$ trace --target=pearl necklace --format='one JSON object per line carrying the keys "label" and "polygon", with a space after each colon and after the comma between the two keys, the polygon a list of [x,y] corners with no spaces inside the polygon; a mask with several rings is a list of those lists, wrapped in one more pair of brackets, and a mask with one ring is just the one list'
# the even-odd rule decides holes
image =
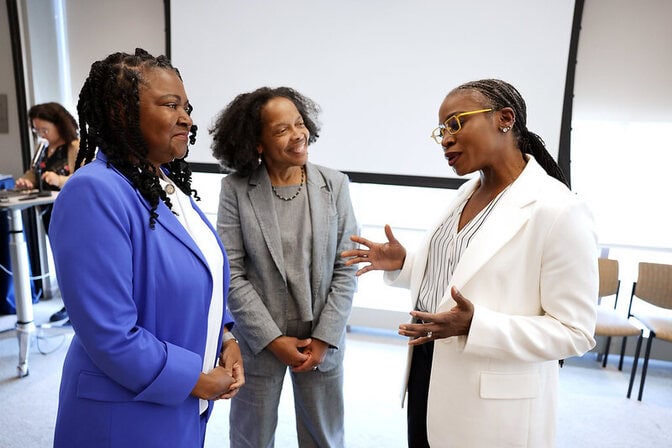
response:
{"label": "pearl necklace", "polygon": [[279,194],[277,191],[275,186],[272,186],[272,190],[275,196],[284,201],[290,201],[297,197],[300,193],[304,184],[305,176],[305,170],[303,166],[301,168],[301,179],[300,184],[297,191],[293,195],[289,197],[285,197]]}

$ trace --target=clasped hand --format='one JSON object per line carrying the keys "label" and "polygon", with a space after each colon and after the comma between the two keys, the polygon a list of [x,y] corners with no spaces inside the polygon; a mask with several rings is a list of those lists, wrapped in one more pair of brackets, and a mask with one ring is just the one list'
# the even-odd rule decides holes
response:
{"label": "clasped hand", "polygon": [[245,383],[243,364],[242,357],[238,345],[234,340],[224,342],[220,355],[219,365],[207,373],[201,373],[197,383],[192,392],[193,395],[201,399],[209,400],[228,399],[234,396]]}
{"label": "clasped hand", "polygon": [[328,343],[315,338],[300,339],[295,337],[285,336],[280,336],[274,340],[269,344],[269,348],[274,355],[282,362],[291,368],[293,372],[298,373],[306,372],[317,369],[324,359],[328,349]]}

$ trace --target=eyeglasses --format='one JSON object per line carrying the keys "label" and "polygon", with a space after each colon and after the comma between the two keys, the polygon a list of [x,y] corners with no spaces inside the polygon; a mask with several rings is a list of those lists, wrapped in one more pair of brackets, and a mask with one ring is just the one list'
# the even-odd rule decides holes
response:
{"label": "eyeglasses", "polygon": [[431,136],[437,144],[441,144],[445,131],[450,135],[454,135],[460,131],[462,127],[460,117],[481,113],[489,112],[493,110],[491,107],[487,109],[475,110],[452,115],[436,128],[432,132]]}
{"label": "eyeglasses", "polygon": [[45,136],[49,134],[49,129],[47,128],[32,128],[31,130],[33,134],[37,135],[38,136]]}

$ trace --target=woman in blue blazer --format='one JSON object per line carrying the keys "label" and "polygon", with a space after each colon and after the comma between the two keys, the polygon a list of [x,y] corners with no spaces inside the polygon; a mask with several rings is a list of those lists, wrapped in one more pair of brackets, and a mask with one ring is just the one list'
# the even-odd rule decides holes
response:
{"label": "woman in blue blazer", "polygon": [[81,128],[81,148],[76,164],[79,168],[62,190],[55,203],[50,234],[59,284],[75,333],[63,366],[54,447],[196,447],[204,444],[205,426],[215,399],[232,397],[244,381],[241,354],[229,330],[234,323],[226,311],[229,276],[228,257],[212,226],[191,199],[190,170],[184,159],[189,143],[195,140],[195,127],[190,117],[191,108],[179,74],[164,56],[155,58],[139,48],[134,54],[116,53],[94,64],[80,94],[78,106]]}

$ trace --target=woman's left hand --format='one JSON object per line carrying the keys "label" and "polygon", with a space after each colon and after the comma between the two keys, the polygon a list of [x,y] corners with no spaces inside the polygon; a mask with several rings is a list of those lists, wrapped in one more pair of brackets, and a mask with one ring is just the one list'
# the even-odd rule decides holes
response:
{"label": "woman's left hand", "polygon": [[47,171],[42,174],[42,180],[48,184],[59,188],[62,186],[61,183],[61,176],[60,176],[56,173],[52,171]]}
{"label": "woman's left hand", "polygon": [[222,349],[220,355],[219,365],[225,368],[235,380],[226,393],[218,397],[220,399],[227,399],[232,398],[245,383],[243,361],[238,343],[233,339],[223,342]]}
{"label": "woman's left hand", "polygon": [[325,342],[315,338],[311,338],[310,344],[304,348],[303,353],[309,357],[299,366],[292,368],[292,372],[299,373],[317,370],[319,363],[320,365],[325,358],[329,345]]}
{"label": "woman's left hand", "polygon": [[451,294],[456,304],[450,311],[438,313],[429,313],[417,311],[413,311],[409,314],[423,323],[404,324],[400,325],[398,333],[401,335],[410,337],[409,345],[420,345],[436,339],[462,335],[468,335],[474,312],[474,307],[472,302],[462,296],[456,287],[451,287]]}

